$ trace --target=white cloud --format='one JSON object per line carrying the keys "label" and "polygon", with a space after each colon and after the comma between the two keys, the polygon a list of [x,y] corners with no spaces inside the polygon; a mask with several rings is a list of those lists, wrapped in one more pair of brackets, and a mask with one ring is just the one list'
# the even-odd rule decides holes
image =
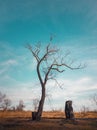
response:
{"label": "white cloud", "polygon": [[13,59],[10,59],[1,63],[1,66],[8,66],[13,65],[17,65],[17,61]]}
{"label": "white cloud", "polygon": [[1,76],[5,74],[5,75],[8,74],[10,75],[11,74],[17,73],[19,75],[26,71],[27,71],[31,72],[35,70],[35,65],[36,63],[33,57],[26,48],[19,46],[21,47],[16,50],[16,48],[12,46],[8,43],[6,42],[2,42],[1,40],[0,45],[1,49],[0,52],[1,56],[0,67],[0,74]]}
{"label": "white cloud", "polygon": [[12,67],[17,65],[19,63],[17,61],[13,59],[8,59],[10,60],[2,61],[0,64],[0,70],[1,68],[0,73],[1,75],[5,73],[11,69],[12,69]]}
{"label": "white cloud", "polygon": [[9,69],[5,68],[2,68],[0,71],[0,75],[1,75],[7,71]]}

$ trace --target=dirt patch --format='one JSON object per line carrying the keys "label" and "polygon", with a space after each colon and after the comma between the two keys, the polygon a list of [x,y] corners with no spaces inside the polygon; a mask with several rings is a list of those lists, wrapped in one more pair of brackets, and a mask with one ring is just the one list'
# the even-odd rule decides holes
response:
{"label": "dirt patch", "polygon": [[82,130],[86,129],[89,130],[97,130],[97,120],[90,119],[88,120],[83,119],[79,120],[78,119],[76,120],[67,120],[63,118],[42,118],[42,120],[40,121],[32,121],[31,119],[27,118],[13,118],[11,119],[7,119],[3,120],[5,119],[2,120],[1,118],[0,123],[0,130],[79,130],[77,129]]}

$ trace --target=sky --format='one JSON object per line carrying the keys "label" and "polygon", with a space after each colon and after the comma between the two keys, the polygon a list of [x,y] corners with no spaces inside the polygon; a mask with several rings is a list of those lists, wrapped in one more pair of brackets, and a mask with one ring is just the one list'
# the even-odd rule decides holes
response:
{"label": "sky", "polygon": [[52,44],[61,50],[61,54],[64,54],[64,52],[70,51],[69,60],[75,60],[74,65],[77,65],[79,63],[86,64],[86,68],[79,70],[71,70],[67,69],[64,73],[56,75],[57,80],[62,86],[62,90],[57,86],[54,81],[49,81],[46,88],[48,97],[46,97],[44,108],[44,110],[60,109],[64,109],[64,105],[66,100],[73,100],[74,110],[80,110],[82,106],[89,107],[89,109],[95,109],[95,104],[91,102],[93,95],[97,94],[97,1],[95,0],[0,0],[0,91],[6,94],[8,98],[12,99],[12,104],[17,105],[19,100],[23,100],[26,107],[24,108],[27,110],[33,110],[33,99],[40,97],[41,88],[38,81],[36,72],[35,70],[36,64],[35,60],[27,48],[25,48],[25,44],[29,43],[33,45],[38,44],[36,43],[41,42],[42,49],[44,53],[44,48],[49,42],[50,36],[53,36]]}

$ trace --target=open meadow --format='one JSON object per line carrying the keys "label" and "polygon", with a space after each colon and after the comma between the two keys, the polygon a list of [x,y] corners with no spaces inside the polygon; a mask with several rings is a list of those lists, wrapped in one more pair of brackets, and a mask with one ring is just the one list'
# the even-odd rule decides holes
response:
{"label": "open meadow", "polygon": [[34,121],[30,120],[33,118],[31,116],[32,112],[30,111],[24,111],[20,112],[14,111],[16,112],[10,111],[6,111],[4,112],[0,111],[0,130],[97,130],[97,112],[88,112],[84,114],[85,113],[75,113],[75,120],[66,120],[65,117],[64,112],[55,111],[47,112],[43,112],[42,119],[41,121]]}

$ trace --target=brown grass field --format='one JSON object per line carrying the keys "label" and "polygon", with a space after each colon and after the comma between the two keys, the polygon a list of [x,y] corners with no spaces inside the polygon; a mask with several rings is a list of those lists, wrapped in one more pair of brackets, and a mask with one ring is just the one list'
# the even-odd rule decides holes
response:
{"label": "brown grass field", "polygon": [[42,118],[41,121],[32,121],[31,118],[31,111],[15,112],[10,111],[6,111],[4,112],[0,111],[0,130],[97,130],[97,112],[78,113],[75,113],[75,120],[66,120],[65,117],[64,112],[55,111],[51,112],[43,112]]}

